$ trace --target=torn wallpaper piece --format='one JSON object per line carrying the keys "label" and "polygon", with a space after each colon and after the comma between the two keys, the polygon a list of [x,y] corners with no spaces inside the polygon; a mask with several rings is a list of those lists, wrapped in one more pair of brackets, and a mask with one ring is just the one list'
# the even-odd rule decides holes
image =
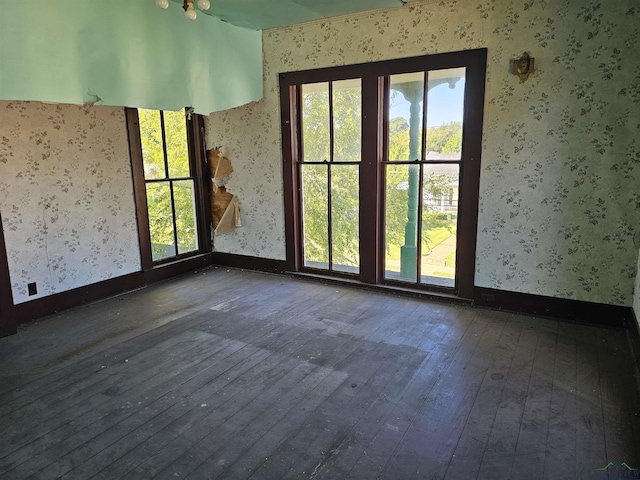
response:
{"label": "torn wallpaper piece", "polygon": [[228,232],[232,230],[241,226],[239,205],[236,197],[232,195],[232,198],[220,220],[215,230],[216,235]]}
{"label": "torn wallpaper piece", "polygon": [[207,151],[207,156],[209,167],[209,174],[212,181],[211,188],[211,202],[212,224],[216,235],[225,233],[241,226],[240,211],[237,198],[226,190],[225,184],[233,170],[231,163],[228,158],[224,155],[221,148],[217,147]]}
{"label": "torn wallpaper piece", "polygon": [[215,148],[206,152],[209,163],[210,176],[215,183],[224,182],[224,179],[234,171],[230,161],[222,154],[218,148]]}

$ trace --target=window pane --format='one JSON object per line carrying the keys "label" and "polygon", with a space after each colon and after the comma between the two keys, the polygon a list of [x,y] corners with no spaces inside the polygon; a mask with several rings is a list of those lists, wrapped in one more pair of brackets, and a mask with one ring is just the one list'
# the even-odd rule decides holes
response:
{"label": "window pane", "polygon": [[454,287],[456,246],[456,232],[458,207],[459,164],[435,164],[423,166],[423,193],[422,234],[421,283]]}
{"label": "window pane", "polygon": [[164,120],[167,155],[169,171],[169,177],[174,178],[189,177],[190,173],[187,138],[186,127],[186,119],[184,111],[164,111]]}
{"label": "window pane", "polygon": [[143,162],[145,178],[150,179],[166,178],[165,172],[162,133],[160,117],[160,112],[156,110],[149,110],[139,109],[138,113]]}
{"label": "window pane", "polygon": [[303,152],[302,156],[303,160],[309,162],[330,160],[329,95],[329,90],[328,83],[319,83],[315,84],[307,84],[302,86],[302,136]]}
{"label": "window pane", "polygon": [[173,225],[173,215],[171,203],[171,196],[169,182],[155,182],[153,183],[147,183],[146,188],[149,219],[149,225],[153,260],[155,261],[176,255]]}
{"label": "window pane", "polygon": [[174,196],[174,202],[176,214],[176,230],[178,242],[178,254],[194,251],[198,249],[197,240],[197,230],[195,206],[194,183],[191,179],[190,180],[178,181],[173,182]]}
{"label": "window pane", "polygon": [[386,164],[385,216],[385,278],[390,279],[411,282],[417,282],[417,225],[419,169],[419,165],[400,165]]}
{"label": "window pane", "polygon": [[462,141],[462,130],[464,95],[465,79],[465,68],[429,71],[428,83],[426,160],[457,160],[461,159]]}
{"label": "window pane", "polygon": [[334,161],[360,161],[361,153],[361,79],[333,82],[333,117],[334,139]]}
{"label": "window pane", "polygon": [[352,273],[359,273],[359,165],[336,165],[331,167],[331,208],[332,230],[332,266],[334,270]]}
{"label": "window pane", "polygon": [[328,237],[328,166],[322,165],[301,165],[302,173],[303,225],[304,249],[304,265],[310,267],[328,269],[329,256]]}
{"label": "window pane", "polygon": [[423,103],[424,91],[424,72],[419,72],[390,76],[388,141],[389,145],[388,160],[403,161],[421,159]]}

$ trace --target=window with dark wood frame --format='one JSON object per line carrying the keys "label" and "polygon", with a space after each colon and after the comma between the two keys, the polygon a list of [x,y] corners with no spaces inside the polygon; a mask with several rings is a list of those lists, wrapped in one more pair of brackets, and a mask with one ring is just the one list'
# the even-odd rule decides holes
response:
{"label": "window with dark wood frame", "polygon": [[[303,193],[305,186],[303,171],[308,160],[304,152],[304,130],[305,86],[358,81],[361,86],[361,153],[357,166],[359,210],[357,219],[359,238],[359,271],[350,274],[361,282],[372,284],[384,283],[401,287],[412,286],[385,276],[385,168],[388,163],[389,95],[389,83],[392,76],[424,71],[426,92],[427,72],[454,69],[464,71],[464,107],[462,122],[460,157],[454,161],[442,160],[432,161],[423,150],[419,159],[406,158],[404,163],[418,162],[420,176],[433,164],[455,164],[459,171],[459,183],[456,187],[457,191],[441,191],[433,202],[442,206],[444,198],[451,198],[452,203],[458,200],[455,262],[456,268],[455,282],[452,286],[422,285],[418,279],[413,286],[452,293],[465,298],[473,297],[481,145],[486,63],[486,49],[473,50],[313,70],[280,74],[283,155],[285,222],[287,268],[292,271],[323,273],[305,258],[304,205]],[[315,158],[310,161],[330,171],[331,158]],[[348,273],[327,268],[324,274],[341,275]],[[330,197],[331,181],[327,180],[326,196]],[[420,186],[420,210],[424,191]],[[330,214],[331,200],[326,208]],[[329,143],[333,145],[334,139],[328,138]],[[425,122],[422,135],[427,126]]]}
{"label": "window with dark wood frame", "polygon": [[[206,199],[208,183],[205,173],[204,123],[201,115],[153,110],[139,110],[127,107],[126,111],[129,136],[142,266],[144,271],[157,266],[193,257],[200,254],[211,252],[210,217],[210,208]],[[144,132],[141,137],[141,121]]]}

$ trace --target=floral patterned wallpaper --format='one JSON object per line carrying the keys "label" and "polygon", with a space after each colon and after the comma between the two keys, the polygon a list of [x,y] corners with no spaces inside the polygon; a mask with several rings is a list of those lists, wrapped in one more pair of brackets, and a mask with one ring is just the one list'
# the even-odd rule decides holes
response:
{"label": "floral patterned wallpaper", "polygon": [[[277,259],[285,259],[278,73],[322,67],[486,47],[488,59],[476,273],[476,286],[627,306],[633,303],[638,251],[632,244],[632,236],[640,227],[640,74],[635,59],[640,43],[640,6],[636,0],[609,2],[602,0],[428,0],[393,9],[346,16],[263,32],[265,97],[258,103],[210,115],[208,123],[208,145],[228,145],[233,152],[235,174],[227,186],[240,200],[243,211],[243,228],[215,239],[217,251]],[[527,51],[536,59],[537,72],[524,83],[509,73],[509,61]]]}
{"label": "floral patterned wallpaper", "polygon": [[[2,216],[13,295],[15,304],[86,285],[140,270],[140,263],[125,116],[122,108],[43,104],[38,102],[0,102],[0,211]],[[27,283],[36,282],[38,295],[28,296]]]}

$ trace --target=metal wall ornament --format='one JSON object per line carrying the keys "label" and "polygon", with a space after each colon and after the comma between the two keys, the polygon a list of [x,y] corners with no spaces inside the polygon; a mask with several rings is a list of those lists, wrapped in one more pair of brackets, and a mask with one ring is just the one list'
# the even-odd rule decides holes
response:
{"label": "metal wall ornament", "polygon": [[522,83],[528,79],[529,75],[535,71],[535,59],[528,54],[528,52],[524,52],[521,57],[516,59],[512,60],[512,73],[520,78],[520,83]]}

